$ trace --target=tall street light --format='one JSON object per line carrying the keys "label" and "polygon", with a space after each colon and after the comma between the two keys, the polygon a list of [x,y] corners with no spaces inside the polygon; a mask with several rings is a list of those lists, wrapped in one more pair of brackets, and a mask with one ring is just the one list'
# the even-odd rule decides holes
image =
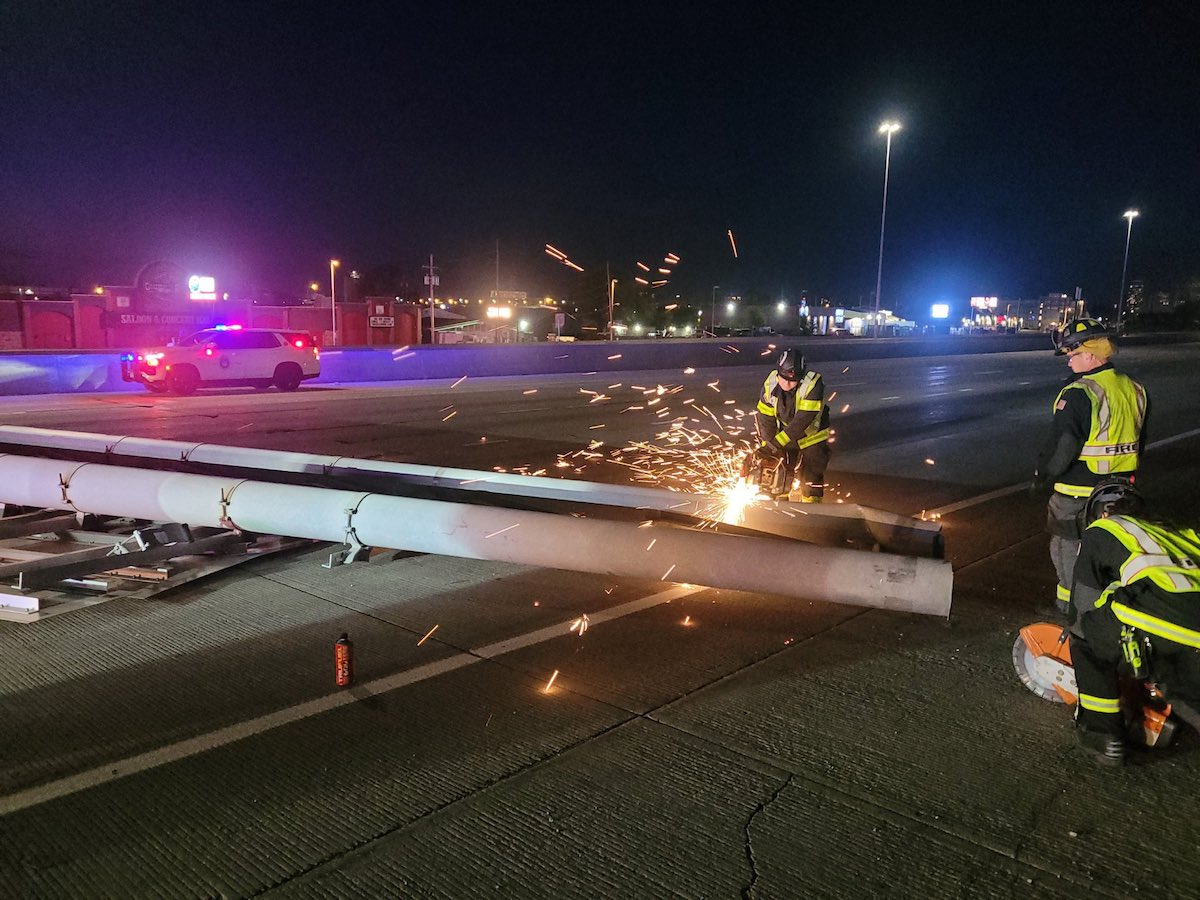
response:
{"label": "tall street light", "polygon": [[715,336],[715,293],[721,287],[715,284],[712,288],[712,302],[710,318],[710,329],[714,338]]}
{"label": "tall street light", "polygon": [[332,345],[337,346],[338,342],[337,330],[335,269],[340,266],[340,260],[336,259],[329,259],[330,274],[331,300]]}
{"label": "tall street light", "polygon": [[883,204],[882,208],[877,279],[875,297],[874,336],[879,337],[880,298],[884,240],[884,230],[886,218],[886,208],[890,162],[890,148],[892,135],[901,128],[901,124],[897,122],[883,122],[879,128],[879,134],[886,134],[885,175],[883,191]]}
{"label": "tall street light", "polygon": [[608,338],[610,341],[615,340],[614,325],[614,308],[615,286],[619,280],[610,278],[608,295],[609,305],[608,328]]}
{"label": "tall street light", "polygon": [[1133,220],[1139,215],[1139,211],[1135,209],[1129,209],[1122,214],[1128,221],[1127,236],[1120,288],[1118,298],[1116,324],[1117,332],[1121,333],[1123,302],[1125,290],[1127,266]]}

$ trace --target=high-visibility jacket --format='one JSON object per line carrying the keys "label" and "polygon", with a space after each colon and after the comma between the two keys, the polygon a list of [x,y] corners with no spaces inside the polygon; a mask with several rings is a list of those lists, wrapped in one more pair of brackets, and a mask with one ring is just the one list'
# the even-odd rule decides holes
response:
{"label": "high-visibility jacket", "polygon": [[1141,385],[1106,364],[1071,381],[1059,392],[1054,405],[1056,439],[1039,470],[1044,476],[1054,479],[1054,490],[1071,497],[1086,497],[1101,477],[1113,474],[1132,474],[1137,471],[1147,404],[1146,390]]}
{"label": "high-visibility jacket", "polygon": [[[1086,529],[1081,554],[1082,569],[1076,572],[1086,582],[1111,578],[1094,602],[1095,609],[1107,605],[1119,621],[1143,631],[1177,643],[1200,649],[1200,535],[1192,528],[1171,529],[1139,518],[1118,515],[1096,520]],[[1095,529],[1105,533],[1117,542],[1092,540]]]}
{"label": "high-visibility jacket", "polygon": [[821,375],[811,371],[805,372],[795,391],[783,391],[778,382],[778,371],[772,371],[764,382],[756,410],[756,423],[759,435],[764,442],[773,441],[782,448],[803,449],[829,439],[829,413],[824,401],[824,387]]}

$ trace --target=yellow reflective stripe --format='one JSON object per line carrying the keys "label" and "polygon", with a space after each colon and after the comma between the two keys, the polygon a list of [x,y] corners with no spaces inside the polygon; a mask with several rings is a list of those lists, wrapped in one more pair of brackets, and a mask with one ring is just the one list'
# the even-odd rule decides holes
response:
{"label": "yellow reflective stripe", "polygon": [[779,431],[775,437],[775,441],[780,445],[784,447],[788,446],[791,442],[791,439],[785,431]]}
{"label": "yellow reflective stripe", "polygon": [[1090,495],[1092,491],[1092,487],[1074,485],[1062,482],[1054,483],[1054,490],[1059,493],[1073,497],[1086,497]]}
{"label": "yellow reflective stripe", "polygon": [[1146,632],[1181,644],[1200,649],[1200,631],[1189,629],[1134,609],[1124,604],[1114,600],[1111,609],[1120,621]]}
{"label": "yellow reflective stripe", "polygon": [[796,405],[797,411],[810,411],[819,412],[822,407],[822,402],[815,400],[799,400]]}
{"label": "yellow reflective stripe", "polygon": [[1090,457],[1105,458],[1110,458],[1138,453],[1138,442],[1132,442],[1123,444],[1090,444],[1085,446],[1079,454],[1080,458]]}
{"label": "yellow reflective stripe", "polygon": [[765,415],[772,416],[775,414],[775,408],[774,403],[769,403],[764,400],[760,399],[757,405],[757,411]]}
{"label": "yellow reflective stripe", "polygon": [[798,448],[803,449],[829,439],[830,434],[829,429],[823,429],[811,435],[806,435],[803,439],[798,442]]}
{"label": "yellow reflective stripe", "polygon": [[1065,602],[1069,602],[1070,598],[1070,589],[1060,584],[1056,586],[1056,596],[1058,600]]}
{"label": "yellow reflective stripe", "polygon": [[1081,692],[1078,696],[1080,706],[1084,709],[1093,712],[1105,714],[1116,714],[1120,713],[1120,707],[1119,698],[1105,698],[1087,694]]}

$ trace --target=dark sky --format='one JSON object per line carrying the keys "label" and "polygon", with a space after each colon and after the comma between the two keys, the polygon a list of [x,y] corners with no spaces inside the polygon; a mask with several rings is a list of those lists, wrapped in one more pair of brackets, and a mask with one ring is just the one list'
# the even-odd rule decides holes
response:
{"label": "dark sky", "polygon": [[[885,144],[876,127],[887,117],[905,125],[893,140],[883,283],[884,304],[917,313],[933,302],[991,293],[1014,299],[1082,287],[1086,296],[1112,303],[1118,291],[1129,206],[1142,210],[1133,227],[1129,275],[1166,290],[1200,275],[1200,15],[1192,2],[919,4],[331,3],[281,2],[109,3],[98,0],[9,0],[0,4],[0,280],[82,285],[129,281],[140,264],[164,256],[230,287],[302,292],[310,280],[326,280],[330,255],[360,269],[391,263],[415,273],[433,252],[448,292],[472,296],[495,286],[495,241],[500,240],[502,287],[538,293],[567,291],[577,275],[542,252],[548,241],[591,270],[610,262],[616,278],[632,279],[637,258],[656,265],[668,250],[683,257],[672,282],[687,299],[709,298],[712,285],[794,298],[804,289],[850,304],[870,304],[876,276]],[[734,260],[725,231],[733,228],[741,257]]]}

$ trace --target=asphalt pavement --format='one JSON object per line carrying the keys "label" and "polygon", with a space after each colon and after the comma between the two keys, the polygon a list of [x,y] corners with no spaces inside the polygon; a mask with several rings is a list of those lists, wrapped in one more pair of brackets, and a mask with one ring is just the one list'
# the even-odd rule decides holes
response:
{"label": "asphalt pavement", "polygon": [[[891,442],[893,470],[886,471],[888,439],[863,420],[847,423],[833,469],[842,495],[900,513],[955,505],[942,521],[957,576],[949,620],[824,603],[395,552],[334,570],[322,568],[327,548],[263,558],[149,600],[119,600],[27,625],[0,623],[0,896],[25,897],[864,897],[1194,897],[1200,894],[1199,830],[1194,815],[1200,744],[1193,733],[1116,771],[1098,768],[1075,747],[1069,711],[1028,693],[1010,668],[1016,629],[1037,617],[1054,590],[1040,504],[995,475],[971,474],[985,443],[995,459],[1016,455],[1034,437],[1010,406],[964,419],[957,441],[951,414],[932,403],[895,416],[937,418],[926,436]],[[1197,507],[1200,445],[1179,405],[1143,468],[1148,493],[1164,509],[1185,516]],[[214,400],[189,399],[129,413],[140,434],[184,437],[183,431],[238,434],[266,399],[240,400],[206,420]],[[322,450],[355,429],[344,401],[329,431],[313,415],[257,444]],[[510,462],[545,451],[549,438],[518,434],[490,421],[486,431]],[[333,686],[333,641],[344,631],[354,642],[356,681],[348,690]],[[359,423],[362,456],[384,441],[432,441],[427,423],[382,437]],[[51,413],[78,426],[111,432],[86,404]],[[466,439],[447,448],[444,460],[463,464],[479,452]],[[889,402],[844,388],[851,402],[882,411]],[[438,403],[402,393],[378,396],[384,405]],[[1029,398],[1030,419],[1048,414],[1049,398]],[[565,414],[566,389],[544,415]]]}

